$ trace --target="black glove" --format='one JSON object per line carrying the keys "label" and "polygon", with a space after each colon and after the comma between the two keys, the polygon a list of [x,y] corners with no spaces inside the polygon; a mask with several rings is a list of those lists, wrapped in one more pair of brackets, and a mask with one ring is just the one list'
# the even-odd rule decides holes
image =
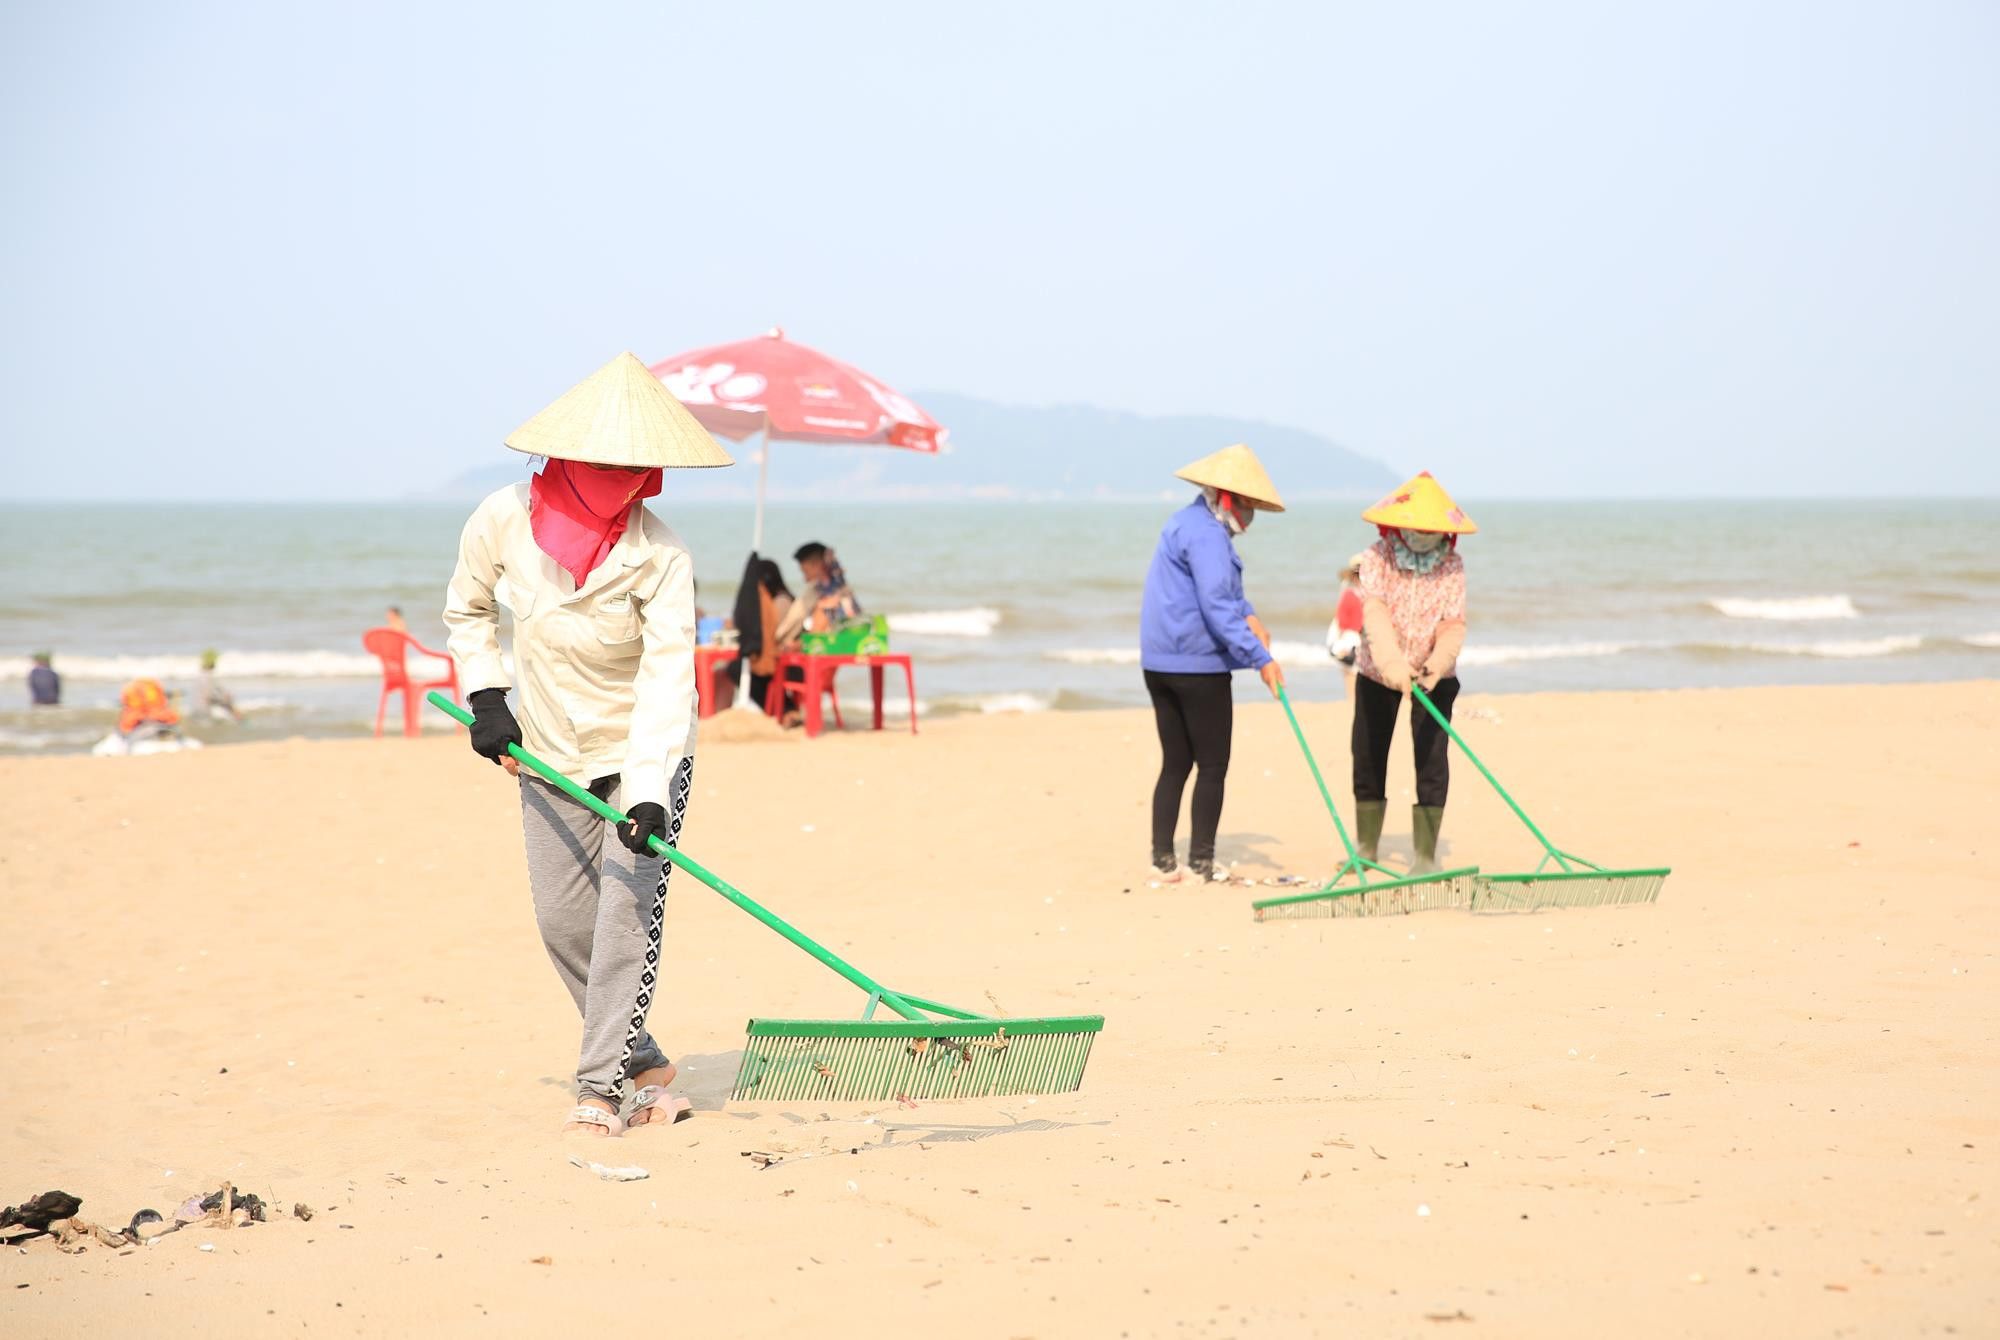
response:
{"label": "black glove", "polygon": [[471,745],[476,753],[498,764],[508,756],[508,745],[521,743],[522,737],[518,724],[505,702],[506,689],[491,688],[474,692],[467,697],[475,715],[470,730]]}
{"label": "black glove", "polygon": [[667,836],[667,816],[662,806],[652,802],[641,802],[631,807],[627,821],[617,826],[618,837],[630,851],[643,856],[652,854],[650,839],[657,836],[663,839]]}

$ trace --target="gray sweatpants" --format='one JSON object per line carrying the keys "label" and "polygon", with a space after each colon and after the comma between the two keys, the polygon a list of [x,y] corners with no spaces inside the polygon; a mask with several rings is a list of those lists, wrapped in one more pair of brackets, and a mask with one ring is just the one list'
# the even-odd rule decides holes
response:
{"label": "gray sweatpants", "polygon": [[[599,1097],[618,1107],[628,1078],[669,1061],[646,1030],[646,1016],[656,990],[669,865],[657,857],[639,857],[625,847],[607,822],[556,788],[523,772],[520,777],[526,857],[536,919],[549,957],[583,1017],[584,1027],[576,1075],[578,1098]],[[677,845],[691,787],[692,758],[683,761],[669,789],[667,843]],[[592,792],[622,811],[618,776],[594,782]]]}

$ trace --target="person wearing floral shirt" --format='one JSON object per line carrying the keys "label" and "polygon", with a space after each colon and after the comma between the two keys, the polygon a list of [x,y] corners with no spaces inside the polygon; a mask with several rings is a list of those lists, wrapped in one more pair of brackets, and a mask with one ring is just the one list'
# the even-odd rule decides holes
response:
{"label": "person wearing floral shirt", "polygon": [[[1357,656],[1351,745],[1357,840],[1363,858],[1376,860],[1387,806],[1388,753],[1401,701],[1417,683],[1447,720],[1459,690],[1457,663],[1466,635],[1466,576],[1457,541],[1478,529],[1429,473],[1425,471],[1363,513],[1363,519],[1376,524],[1381,538],[1359,556],[1359,583],[1363,606],[1363,635]],[[1449,786],[1449,737],[1432,717],[1413,701],[1410,709],[1417,798],[1412,813],[1415,874],[1438,870],[1437,848]]]}

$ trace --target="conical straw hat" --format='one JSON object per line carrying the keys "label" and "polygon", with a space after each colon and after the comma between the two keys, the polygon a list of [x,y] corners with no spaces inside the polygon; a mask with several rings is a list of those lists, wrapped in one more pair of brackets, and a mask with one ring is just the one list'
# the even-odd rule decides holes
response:
{"label": "conical straw hat", "polygon": [[1479,529],[1428,471],[1421,473],[1362,513],[1362,519],[1378,525],[1410,530],[1456,534],[1471,534]]}
{"label": "conical straw hat", "polygon": [[729,466],[734,460],[633,353],[626,351],[571,389],[508,436],[504,445],[521,452],[602,465],[677,468]]}
{"label": "conical straw hat", "polygon": [[1196,484],[1226,491],[1249,502],[1257,509],[1276,512],[1285,510],[1273,483],[1252,450],[1245,444],[1234,444],[1175,471],[1177,477]]}

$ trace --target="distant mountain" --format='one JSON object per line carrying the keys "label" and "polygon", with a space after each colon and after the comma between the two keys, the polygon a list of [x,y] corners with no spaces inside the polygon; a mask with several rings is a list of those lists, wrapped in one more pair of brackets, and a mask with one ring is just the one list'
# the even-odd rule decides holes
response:
{"label": "distant mountain", "polygon": [[[935,457],[886,448],[779,443],[773,449],[769,496],[775,500],[1148,499],[1181,491],[1171,472],[1182,464],[1237,441],[1251,444],[1286,498],[1375,496],[1399,481],[1387,466],[1310,431],[1221,416],[1149,416],[1082,406],[1028,407],[1004,405],[949,393],[930,392],[913,397],[951,431],[946,450]],[[729,446],[740,465],[726,470],[691,471],[676,482],[678,497],[743,501],[755,496],[754,440]],[[522,476],[522,462],[509,460],[466,471],[438,491],[438,496],[480,495]]]}

